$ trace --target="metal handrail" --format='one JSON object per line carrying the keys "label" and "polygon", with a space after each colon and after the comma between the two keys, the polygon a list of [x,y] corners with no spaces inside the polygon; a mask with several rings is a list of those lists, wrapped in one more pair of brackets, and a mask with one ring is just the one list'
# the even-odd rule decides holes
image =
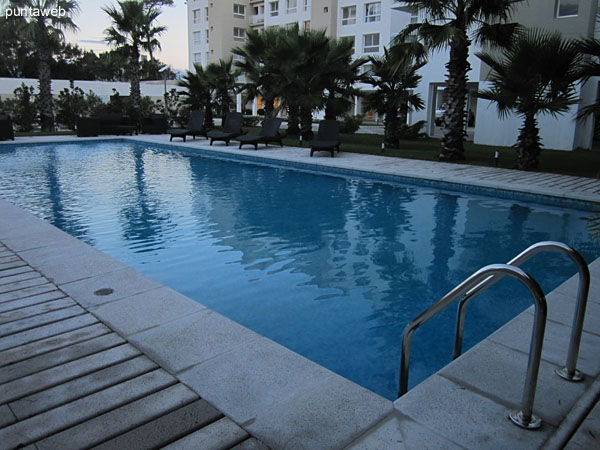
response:
{"label": "metal handrail", "polygon": [[[590,283],[590,275],[588,267],[580,253],[564,243],[552,241],[543,241],[532,245],[506,264],[513,266],[519,266],[538,253],[545,251],[556,251],[564,253],[575,262],[579,270],[579,283],[578,292],[566,363],[565,367],[555,370],[556,374],[569,381],[582,381],[585,377],[576,367],[583,328],[584,319]],[[504,275],[492,275],[465,294],[458,307],[457,319],[453,359],[461,355],[464,329],[464,323],[466,315],[466,307],[475,296],[501,279]]]}
{"label": "metal handrail", "polygon": [[534,278],[518,267],[506,264],[492,264],[477,271],[418,316],[406,326],[403,336],[399,386],[399,398],[408,391],[408,380],[410,361],[411,342],[412,336],[416,329],[447,307],[459,297],[481,283],[481,281],[497,274],[510,276],[520,281],[528,288],[534,299],[535,307],[534,325],[530,347],[528,363],[520,411],[513,412],[509,415],[513,422],[524,428],[532,429],[541,426],[541,419],[533,414],[533,405],[539,370],[547,313],[547,306],[545,297],[541,288]]}

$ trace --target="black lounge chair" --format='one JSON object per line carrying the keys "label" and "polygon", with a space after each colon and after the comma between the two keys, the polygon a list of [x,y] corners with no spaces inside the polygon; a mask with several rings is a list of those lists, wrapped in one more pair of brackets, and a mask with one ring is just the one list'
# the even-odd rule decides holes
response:
{"label": "black lounge chair", "polygon": [[195,139],[198,135],[202,136],[207,137],[207,131],[204,127],[204,121],[205,115],[203,111],[192,111],[190,115],[187,128],[182,128],[170,129],[166,132],[170,134],[170,141],[172,141],[174,137],[182,138],[185,143],[186,141],[186,136],[191,136]]}
{"label": "black lounge chair", "polygon": [[0,114],[0,140],[14,140],[14,133],[13,124],[10,116],[6,114]]}
{"label": "black lounge chair", "polygon": [[339,122],[335,120],[322,120],[319,124],[317,139],[309,141],[308,145],[311,149],[310,156],[312,157],[315,151],[329,151],[334,158],[334,150],[340,151],[339,149],[341,142],[339,132]]}
{"label": "black lounge chair", "polygon": [[243,134],[242,127],[243,117],[242,113],[238,112],[230,112],[227,113],[222,131],[212,131],[207,134],[207,138],[211,139],[210,140],[210,145],[212,145],[214,141],[224,141],[228,145],[231,140]]}
{"label": "black lounge chair", "polygon": [[241,149],[243,145],[254,145],[256,151],[259,143],[263,143],[268,147],[268,142],[277,142],[283,147],[282,137],[279,134],[279,129],[283,119],[269,117],[264,120],[260,131],[258,135],[244,135],[236,137],[234,140],[239,141],[239,149]]}

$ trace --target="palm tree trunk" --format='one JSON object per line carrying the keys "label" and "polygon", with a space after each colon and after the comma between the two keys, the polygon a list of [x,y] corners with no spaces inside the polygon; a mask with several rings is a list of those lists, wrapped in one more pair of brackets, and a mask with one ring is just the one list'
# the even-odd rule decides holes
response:
{"label": "palm tree trunk", "polygon": [[39,61],[39,67],[38,71],[39,81],[39,92],[40,114],[40,122],[42,131],[51,132],[55,130],[51,86],[51,72],[49,60],[46,56],[50,54],[49,50],[43,50],[39,52],[43,55],[42,56]]}
{"label": "palm tree trunk", "polygon": [[301,106],[300,109],[301,133],[303,140],[307,141],[313,138],[312,123],[312,110],[309,108]]}
{"label": "palm tree trunk", "polygon": [[209,96],[206,100],[205,105],[205,111],[204,126],[206,129],[210,129],[214,128],[213,110],[210,97]]}
{"label": "palm tree trunk", "polygon": [[399,129],[398,110],[392,107],[387,109],[384,120],[384,138],[386,146],[394,148],[399,148],[399,135],[400,131]]}
{"label": "palm tree trunk", "polygon": [[130,105],[132,118],[137,124],[141,119],[141,112],[142,106],[140,86],[140,71],[139,52],[134,51],[130,59],[131,68],[130,91]]}
{"label": "palm tree trunk", "polygon": [[270,96],[264,96],[263,99],[263,106],[264,112],[266,117],[270,117],[273,116],[274,106],[274,97]]}
{"label": "palm tree trunk", "polygon": [[336,112],[334,106],[335,95],[332,90],[330,90],[328,96],[328,100],[326,104],[325,115],[325,119],[328,120],[336,120],[337,118]]}
{"label": "palm tree trunk", "polygon": [[456,161],[465,159],[464,152],[464,142],[465,134],[464,113],[466,104],[467,88],[467,73],[470,69],[470,65],[468,61],[468,50],[469,46],[466,34],[462,40],[452,42],[450,45],[450,57],[449,61],[446,65],[448,71],[447,75],[446,90],[446,108],[444,116],[445,133],[441,141],[439,161]]}
{"label": "palm tree trunk", "polygon": [[408,108],[404,106],[403,106],[399,108],[398,123],[399,121],[398,130],[399,128],[398,137],[398,146],[399,144],[399,140],[405,138],[407,126],[408,126],[407,121],[408,123]]}
{"label": "palm tree trunk", "polygon": [[520,130],[519,138],[516,145],[517,147],[517,169],[526,170],[536,169],[538,166],[541,147],[537,121],[534,114],[527,114],[525,117],[524,123]]}
{"label": "palm tree trunk", "polygon": [[297,105],[291,104],[288,107],[288,113],[287,130],[286,134],[290,136],[296,136],[300,133],[299,120],[299,109]]}

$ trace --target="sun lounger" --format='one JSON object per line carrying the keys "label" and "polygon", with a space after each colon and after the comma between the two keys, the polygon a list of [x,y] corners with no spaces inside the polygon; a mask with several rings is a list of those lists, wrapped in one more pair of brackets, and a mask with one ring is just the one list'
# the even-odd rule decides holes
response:
{"label": "sun lounger", "polygon": [[334,152],[336,149],[339,153],[339,149],[341,142],[339,132],[339,122],[335,120],[322,120],[319,124],[317,139],[309,141],[308,145],[311,149],[310,156],[312,157],[315,151],[329,151],[334,158]]}
{"label": "sun lounger", "polygon": [[0,114],[0,140],[14,140],[14,133],[13,124],[10,116],[6,114]]}
{"label": "sun lounger", "polygon": [[191,136],[195,139],[197,135],[207,137],[207,131],[204,127],[204,119],[205,115],[203,111],[192,111],[190,115],[187,128],[170,129],[166,132],[170,134],[170,141],[172,141],[174,137],[182,138],[185,143],[186,140],[186,136]]}
{"label": "sun lounger", "polygon": [[224,141],[228,145],[231,140],[243,134],[242,127],[243,116],[242,113],[236,112],[229,112],[226,116],[224,125],[222,131],[212,131],[207,134],[207,136],[210,140],[210,146],[216,141]]}
{"label": "sun lounger", "polygon": [[239,148],[241,149],[243,145],[254,145],[256,151],[259,143],[264,143],[266,147],[271,142],[277,142],[283,147],[282,137],[279,134],[279,129],[283,119],[269,117],[264,120],[260,131],[258,135],[244,135],[234,138],[234,140],[239,141]]}

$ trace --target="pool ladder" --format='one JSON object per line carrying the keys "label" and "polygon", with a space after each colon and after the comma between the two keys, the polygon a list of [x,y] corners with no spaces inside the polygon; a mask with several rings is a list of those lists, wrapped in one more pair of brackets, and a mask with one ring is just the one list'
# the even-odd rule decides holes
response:
{"label": "pool ladder", "polygon": [[547,251],[562,252],[571,258],[579,269],[579,285],[566,363],[564,368],[554,370],[556,374],[566,380],[574,382],[583,380],[583,374],[576,369],[590,282],[589,270],[582,256],[574,249],[563,243],[551,241],[543,241],[532,245],[506,264],[494,264],[483,267],[469,277],[405,326],[403,336],[399,386],[399,398],[407,392],[412,334],[418,328],[462,296],[458,308],[453,360],[462,354],[463,331],[467,305],[479,294],[486,290],[505,276],[513,277],[525,285],[533,297],[535,308],[533,332],[530,344],[528,363],[520,410],[511,412],[509,416],[512,422],[525,429],[533,429],[541,427],[541,419],[533,413],[533,406],[541,357],[547,314],[547,305],[545,295],[536,280],[518,266],[540,252]]}

